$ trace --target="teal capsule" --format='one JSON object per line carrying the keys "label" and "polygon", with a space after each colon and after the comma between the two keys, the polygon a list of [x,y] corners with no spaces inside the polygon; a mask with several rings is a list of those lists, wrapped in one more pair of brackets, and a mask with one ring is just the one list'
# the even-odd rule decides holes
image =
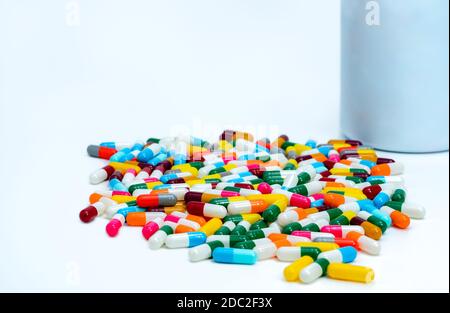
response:
{"label": "teal capsule", "polygon": [[255,264],[257,260],[257,256],[255,251],[251,250],[244,249],[226,248],[219,247],[214,250],[212,255],[214,261],[220,263],[244,264],[250,265]]}

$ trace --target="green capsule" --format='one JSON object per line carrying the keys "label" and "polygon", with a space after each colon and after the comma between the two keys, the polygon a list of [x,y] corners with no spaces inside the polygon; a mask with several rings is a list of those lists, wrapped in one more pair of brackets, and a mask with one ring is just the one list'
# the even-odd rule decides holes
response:
{"label": "green capsule", "polygon": [[343,214],[343,211],[338,208],[334,208],[325,211],[328,215],[329,216],[329,220],[332,220],[337,218]]}
{"label": "green capsule", "polygon": [[245,235],[248,231],[251,225],[249,222],[245,221],[240,221],[242,222],[239,222],[233,230],[232,229],[231,235]]}
{"label": "green capsule", "polygon": [[136,200],[132,200],[132,201],[125,202],[125,203],[128,207],[133,206],[137,206],[137,202]]}
{"label": "green capsule", "polygon": [[321,249],[314,247],[300,247],[300,255],[303,256],[309,256],[314,260],[316,260],[319,254],[322,252]]}
{"label": "green capsule", "polygon": [[238,243],[243,242],[248,240],[246,236],[244,235],[230,235],[229,239],[230,247],[235,247]]}
{"label": "green capsule", "polygon": [[209,179],[205,179],[205,183],[220,183],[221,181],[221,179],[213,178],[207,178]]}
{"label": "green capsule", "polygon": [[228,198],[214,198],[209,201],[209,203],[219,205],[221,205],[227,208],[230,202]]}
{"label": "green capsule", "polygon": [[210,247],[211,251],[211,252],[215,249],[219,247],[224,247],[224,245],[221,241],[217,240],[212,241],[205,243]]}
{"label": "green capsule", "polygon": [[211,175],[221,173],[227,172],[227,171],[224,167],[220,167],[218,168],[212,169],[209,173],[208,175]]}
{"label": "green capsule", "polygon": [[155,143],[159,143],[160,141],[160,139],[154,138],[148,138],[146,142],[148,144]]}
{"label": "green capsule", "polygon": [[[241,214],[236,214],[234,215],[230,215],[226,216],[223,218],[223,222],[227,222],[230,221],[235,223],[236,224],[244,220]],[[209,202],[215,204],[220,204],[218,203],[217,203]],[[213,200],[220,199],[221,198],[217,198]],[[222,204],[221,204],[219,205],[224,205]],[[223,197],[222,199],[224,199]]]}
{"label": "green capsule", "polygon": [[235,227],[236,226],[234,222],[230,221],[226,222],[213,234],[216,235],[230,235],[231,232]]}
{"label": "green capsule", "polygon": [[204,167],[204,163],[200,161],[193,161],[195,162],[190,162],[189,165],[197,169],[199,169],[203,167]]}
{"label": "green capsule", "polygon": [[140,189],[148,189],[147,185],[145,184],[147,183],[137,183],[139,184],[135,184],[131,185],[128,189],[128,192],[131,194],[133,194],[134,191]]}
{"label": "green capsule", "polygon": [[296,222],[293,222],[283,227],[282,232],[284,234],[290,234],[294,231],[298,230],[302,230],[303,228],[300,223]]}
{"label": "green capsule", "polygon": [[159,230],[164,232],[168,235],[170,235],[174,233],[174,230],[172,229],[173,228],[167,225],[163,225],[160,229],[159,227]]}
{"label": "green capsule", "polygon": [[250,240],[254,240],[259,239],[267,237],[266,236],[265,232],[261,230],[249,230],[246,234],[247,238]]}
{"label": "green capsule", "polygon": [[281,172],[279,171],[264,171],[263,174],[263,178],[276,177],[282,177]]}
{"label": "green capsule", "polygon": [[301,229],[304,231],[316,232],[320,232],[320,227],[315,223],[311,223],[306,225]]}
{"label": "green capsule", "polygon": [[251,250],[252,249],[256,247],[256,244],[252,241],[254,240],[248,240],[237,243],[234,247],[234,248],[245,249]]}
{"label": "green capsule", "polygon": [[329,193],[343,195],[345,195],[345,191],[333,190],[331,190],[326,193]]}
{"label": "green capsule", "polygon": [[295,146],[297,144],[292,142],[286,141],[281,145],[281,147],[284,151],[285,150],[289,147],[291,146]]}
{"label": "green capsule", "polygon": [[274,185],[277,184],[282,185],[284,183],[284,179],[282,178],[269,178],[271,179],[266,179],[265,182],[266,182],[270,185]]}
{"label": "green capsule", "polygon": [[406,191],[402,189],[396,189],[392,195],[391,198],[392,201],[400,202],[401,203],[405,202],[406,198]]}
{"label": "green capsule", "polygon": [[276,221],[276,220],[278,216],[281,212],[281,209],[275,204],[273,204],[268,207],[262,212],[262,216],[265,221],[269,223]]}
{"label": "green capsule", "polygon": [[284,166],[283,170],[295,170],[296,168],[294,164],[290,162],[289,162]]}
{"label": "green capsule", "polygon": [[327,272],[328,267],[330,263],[328,260],[324,258],[320,258],[315,261],[318,265],[319,264],[322,269],[322,276],[325,276]]}
{"label": "green capsule", "polygon": [[256,160],[259,160],[263,162],[267,162],[270,161],[271,157],[270,159],[270,155],[266,155],[264,156],[256,157]]}
{"label": "green capsule", "polygon": [[298,182],[297,184],[299,185],[304,184],[310,182],[312,178],[311,177],[307,172],[301,172],[298,176]]}
{"label": "green capsule", "polygon": [[249,183],[253,185],[257,185],[263,182],[264,182],[264,180],[259,178],[255,179],[253,179],[249,181],[246,182]]}
{"label": "green capsule", "polygon": [[351,173],[364,174],[368,174],[366,170],[364,169],[355,168],[351,168],[350,171]]}
{"label": "green capsule", "polygon": [[254,230],[261,229],[269,227],[268,226],[264,220],[260,220],[256,222],[251,225],[249,230],[252,231],[250,230]]}
{"label": "green capsule", "polygon": [[236,192],[240,192],[241,190],[240,188],[231,186],[228,186],[223,189],[223,190]]}
{"label": "green capsule", "polygon": [[360,177],[356,176],[343,176],[341,177],[347,180],[352,181],[356,183],[360,183],[364,182],[364,179]]}
{"label": "green capsule", "polygon": [[341,215],[336,218],[332,219],[329,224],[332,225],[350,225],[350,221],[348,219],[345,215]]}
{"label": "green capsule", "polygon": [[403,203],[402,202],[392,201],[387,201],[389,202],[385,203],[385,206],[387,206],[397,211],[401,212],[402,210]]}
{"label": "green capsule", "polygon": [[382,230],[383,234],[387,229],[388,227],[387,225],[384,221],[373,215],[371,215],[371,216],[367,218],[367,221],[378,227]]}
{"label": "green capsule", "polygon": [[308,189],[303,185],[297,185],[297,186],[290,188],[287,190],[293,193],[299,194],[304,196],[308,196]]}

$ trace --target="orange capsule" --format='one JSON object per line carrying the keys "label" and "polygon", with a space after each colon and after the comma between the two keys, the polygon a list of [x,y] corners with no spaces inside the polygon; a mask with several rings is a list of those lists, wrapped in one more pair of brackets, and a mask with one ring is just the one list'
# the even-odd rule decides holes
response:
{"label": "orange capsule", "polygon": [[410,218],[406,215],[402,213],[387,206],[384,206],[379,210],[389,215],[391,217],[392,221],[392,225],[398,228],[404,229],[408,227],[410,224]]}
{"label": "orange capsule", "polygon": [[128,226],[143,226],[145,225],[149,222],[159,217],[163,218],[167,215],[166,214],[162,212],[131,212],[127,214],[126,218],[126,222]]}
{"label": "orange capsule", "polygon": [[174,231],[176,233],[180,233],[195,232],[195,229],[186,225],[180,224],[181,225],[177,225]]}
{"label": "orange capsule", "polygon": [[325,205],[336,208],[340,205],[347,203],[354,202],[358,200],[356,199],[351,197],[345,196],[338,194],[330,193],[328,193],[324,195],[324,201]]}
{"label": "orange capsule", "polygon": [[233,214],[254,213],[260,213],[264,211],[268,206],[268,203],[264,200],[243,200],[245,201],[240,201],[232,202],[228,205],[227,209],[229,214]]}

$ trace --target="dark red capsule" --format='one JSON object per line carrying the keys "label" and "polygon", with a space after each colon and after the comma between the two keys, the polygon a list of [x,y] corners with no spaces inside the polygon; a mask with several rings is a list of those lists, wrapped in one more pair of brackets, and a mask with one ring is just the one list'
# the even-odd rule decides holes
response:
{"label": "dark red capsule", "polygon": [[93,206],[91,205],[80,211],[79,216],[80,220],[85,223],[92,222],[90,221],[94,220],[98,213],[97,209]]}
{"label": "dark red capsule", "polygon": [[199,192],[196,192],[190,191],[186,193],[184,197],[185,202],[197,201],[201,202],[203,193]]}
{"label": "dark red capsule", "polygon": [[372,185],[374,186],[370,186],[363,188],[363,192],[366,196],[368,198],[371,200],[373,200],[382,190],[382,188],[378,185]]}
{"label": "dark red capsule", "polygon": [[119,180],[120,181],[122,181],[123,177],[123,174],[121,173],[122,172],[117,170],[113,172],[109,178],[109,180],[111,180],[115,178]]}

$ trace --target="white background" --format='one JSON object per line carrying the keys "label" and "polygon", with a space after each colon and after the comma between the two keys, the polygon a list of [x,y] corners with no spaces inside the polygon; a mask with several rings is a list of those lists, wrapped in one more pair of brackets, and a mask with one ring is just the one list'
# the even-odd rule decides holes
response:
{"label": "white background", "polygon": [[[185,129],[214,141],[223,127],[248,129],[261,136],[286,133],[300,143],[312,138],[322,141],[339,136],[339,1],[192,0],[126,1],[0,0],[0,137],[3,148],[0,158],[0,291],[245,291],[304,292],[363,291],[449,291],[448,212],[448,153],[427,155],[391,155],[406,164],[406,174],[411,200],[425,204],[429,214],[424,221],[414,221],[408,231],[389,230],[382,239],[383,251],[379,258],[360,254],[357,263],[373,267],[377,278],[370,286],[322,279],[309,286],[283,282],[282,275],[284,264],[268,260],[251,267],[214,264],[208,261],[195,264],[188,263],[186,251],[149,251],[138,229],[124,228],[116,239],[107,238],[104,229],[107,220],[99,219],[88,225],[78,222],[78,211],[87,205],[88,195],[97,188],[88,184],[88,173],[103,165],[102,160],[89,159],[84,151],[88,144],[109,140],[132,140],[163,136]],[[79,24],[72,14],[78,4]]]}

